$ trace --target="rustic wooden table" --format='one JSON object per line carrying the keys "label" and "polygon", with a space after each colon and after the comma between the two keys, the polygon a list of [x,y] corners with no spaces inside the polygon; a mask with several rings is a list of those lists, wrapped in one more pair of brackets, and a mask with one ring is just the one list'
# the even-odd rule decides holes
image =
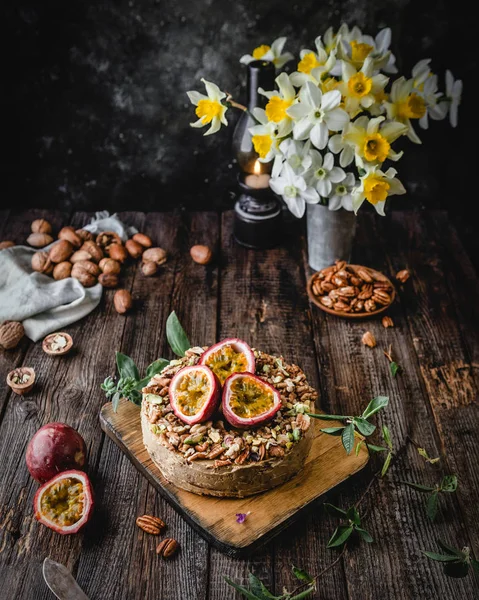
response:
{"label": "rustic wooden table", "polygon": [[[166,316],[175,309],[194,344],[205,344],[233,335],[299,364],[321,392],[320,407],[330,413],[359,414],[373,395],[389,395],[390,405],[377,419],[391,429],[398,456],[386,477],[375,484],[363,505],[364,525],[374,538],[374,544],[352,544],[339,562],[321,578],[314,599],[477,599],[478,579],[470,573],[465,579],[446,578],[440,565],[425,558],[420,549],[437,551],[436,538],[458,547],[470,546],[479,557],[479,414],[477,400],[479,356],[479,282],[474,268],[445,213],[393,213],[382,219],[369,214],[360,216],[353,260],[392,275],[406,267],[413,273],[408,283],[398,286],[398,298],[388,313],[395,322],[394,328],[383,329],[380,319],[355,322],[331,317],[309,304],[305,286],[308,273],[304,238],[293,234],[281,248],[262,252],[241,249],[232,238],[232,213],[161,214],[123,213],[122,218],[148,234],[171,255],[158,277],[145,279],[134,265],[129,268],[123,284],[132,291],[136,308],[125,317],[115,313],[109,290],[93,314],[66,329],[75,341],[75,352],[63,358],[44,355],[40,344],[23,341],[17,349],[0,354],[0,375],[3,383],[8,370],[21,365],[34,366],[39,377],[35,389],[25,397],[16,396],[2,383],[0,395],[0,597],[10,600],[49,599],[53,597],[42,580],[41,565],[46,555],[67,565],[91,599],[223,600],[238,597],[222,576],[245,584],[250,569],[275,591],[295,587],[291,564],[317,574],[338,555],[325,546],[336,524],[320,503],[247,560],[230,559],[209,545],[178,516],[100,429],[98,412],[105,399],[99,383],[114,370],[115,349],[132,356],[141,369],[159,356],[172,357],[164,335]],[[42,424],[61,420],[78,429],[88,444],[90,474],[96,493],[97,513],[86,533],[63,537],[36,523],[31,504],[37,487],[25,467],[25,449],[30,438]],[[57,229],[69,222],[78,227],[88,222],[91,215],[32,211],[18,214],[0,213],[0,239],[26,240],[32,219],[46,216]],[[146,513],[162,516],[182,550],[170,563],[155,555],[155,540],[135,527],[136,516]],[[426,518],[425,496],[401,484],[401,479],[432,484],[451,472],[459,476],[458,493],[442,495],[438,518],[433,525]],[[378,465],[374,459],[362,473],[327,499],[345,508],[357,501]],[[216,249],[217,260],[205,268],[192,262],[187,249],[194,243],[205,243]],[[390,345],[403,373],[392,379],[383,350]],[[441,461],[432,467],[420,456],[409,437]],[[379,343],[373,350],[360,342],[366,329],[375,335]]]}

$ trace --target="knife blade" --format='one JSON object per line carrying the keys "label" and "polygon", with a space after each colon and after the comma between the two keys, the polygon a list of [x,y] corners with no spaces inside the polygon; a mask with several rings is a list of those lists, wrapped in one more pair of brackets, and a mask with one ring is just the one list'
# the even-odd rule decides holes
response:
{"label": "knife blade", "polygon": [[47,557],[43,563],[43,577],[48,587],[59,600],[89,600],[80,587],[68,569],[63,565],[54,561]]}

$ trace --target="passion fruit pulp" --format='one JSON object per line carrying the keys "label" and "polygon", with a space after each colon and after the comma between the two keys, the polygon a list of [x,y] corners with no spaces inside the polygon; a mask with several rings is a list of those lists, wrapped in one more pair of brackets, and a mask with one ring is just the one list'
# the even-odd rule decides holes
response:
{"label": "passion fruit pulp", "polygon": [[94,504],[92,487],[88,477],[84,472],[76,470],[70,470],[58,474],[39,488],[34,497],[34,512],[37,520],[51,529],[61,534],[70,534],[78,532],[89,520]]}
{"label": "passion fruit pulp", "polygon": [[208,420],[218,408],[220,401],[220,383],[217,377],[210,368],[204,365],[196,365],[185,367],[177,372],[171,381],[169,387],[169,392],[170,404],[177,417],[189,424],[193,424]]}
{"label": "passion fruit pulp", "polygon": [[255,372],[255,360],[253,352],[247,343],[237,338],[228,338],[212,346],[202,354],[199,364],[207,365],[216,375],[222,385],[231,374],[237,372]]}
{"label": "passion fruit pulp", "polygon": [[279,392],[272,386],[260,378],[250,373],[234,373],[225,381],[222,398],[222,408],[224,416],[233,427],[249,427],[259,425],[273,418],[281,407],[281,400]]}

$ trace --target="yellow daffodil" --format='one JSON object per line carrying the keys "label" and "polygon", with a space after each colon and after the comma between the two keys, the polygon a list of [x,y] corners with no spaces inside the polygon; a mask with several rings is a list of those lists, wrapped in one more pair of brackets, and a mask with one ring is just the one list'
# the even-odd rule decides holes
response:
{"label": "yellow daffodil", "polygon": [[288,62],[294,58],[293,54],[289,52],[282,52],[287,39],[286,37],[280,37],[274,41],[271,45],[262,44],[254,49],[251,55],[244,55],[240,58],[240,62],[246,65],[255,60],[261,60],[271,62],[275,65],[276,69],[280,69]]}
{"label": "yellow daffodil", "polygon": [[300,60],[297,66],[297,71],[290,75],[291,82],[294,86],[299,87],[310,81],[317,85],[321,82],[323,76],[327,76],[334,66],[336,62],[336,54],[335,50],[329,53],[325,49],[320,35],[315,40],[316,51],[305,49],[300,51]]}
{"label": "yellow daffodil", "polygon": [[259,92],[269,99],[264,109],[255,108],[253,113],[260,122],[264,121],[264,115],[268,121],[275,123],[277,127],[279,137],[284,137],[290,134],[293,128],[293,122],[287,111],[296,101],[296,93],[294,88],[290,81],[289,76],[285,73],[281,73],[275,80],[278,87],[278,91],[266,91],[259,87]]}
{"label": "yellow daffodil", "polygon": [[384,211],[385,203],[388,197],[394,195],[401,195],[407,193],[401,182],[396,177],[396,169],[390,168],[385,172],[381,171],[379,165],[365,165],[364,169],[364,173],[360,178],[360,185],[352,191],[352,204],[354,212],[356,213],[365,200],[371,203],[379,214],[384,216]]}
{"label": "yellow daffodil", "polygon": [[220,128],[221,124],[228,125],[225,115],[227,108],[221,101],[227,96],[213,83],[209,82],[204,79],[201,79],[205,86],[207,94],[206,96],[196,91],[188,91],[187,94],[192,104],[196,106],[195,114],[199,117],[197,121],[190,124],[192,127],[199,128],[212,124],[204,135],[209,135],[217,132]]}
{"label": "yellow daffodil", "polygon": [[413,89],[414,80],[407,80],[402,76],[393,83],[391,88],[390,101],[385,103],[388,117],[391,120],[396,120],[406,125],[408,129],[407,134],[408,138],[415,143],[421,144],[421,141],[415,132],[411,123],[411,119],[419,120],[426,115],[426,103],[423,97]]}
{"label": "yellow daffodil", "polygon": [[351,30],[343,31],[339,40],[337,56],[341,60],[349,63],[357,69],[361,68],[367,58],[371,59],[374,72],[381,70],[389,74],[397,73],[397,69],[395,65],[395,58],[389,49],[391,41],[391,32],[390,28],[384,28],[377,34],[376,38],[362,33],[358,26]]}
{"label": "yellow daffodil", "polygon": [[279,151],[278,146],[281,139],[278,135],[278,129],[276,124],[272,121],[268,121],[265,115],[258,114],[257,118],[261,123],[248,129],[251,134],[253,146],[259,157],[260,162],[270,162]]}
{"label": "yellow daffodil", "polygon": [[344,99],[344,107],[352,119],[365,109],[369,109],[376,101],[376,95],[383,91],[388,81],[388,77],[381,74],[373,75],[373,70],[374,66],[372,58],[366,58],[360,72],[351,64],[343,61],[342,66],[342,80],[338,87],[342,94]]}
{"label": "yellow daffodil", "polygon": [[394,121],[385,122],[385,118],[382,116],[370,119],[366,116],[360,116],[354,122],[350,122],[346,129],[343,133],[342,140],[345,144],[351,145],[354,149],[356,156],[367,162],[376,163],[382,163],[388,158],[394,161],[399,160],[403,153],[397,153],[392,150],[391,144],[402,135],[406,134],[408,129],[404,124]]}

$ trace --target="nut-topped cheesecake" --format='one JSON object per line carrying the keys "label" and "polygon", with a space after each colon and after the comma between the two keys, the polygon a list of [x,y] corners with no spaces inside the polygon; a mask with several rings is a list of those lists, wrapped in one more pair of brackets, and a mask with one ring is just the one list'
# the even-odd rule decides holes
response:
{"label": "nut-topped cheesecake", "polygon": [[305,374],[298,366],[286,364],[283,359],[251,348],[243,341],[233,338],[210,347],[194,347],[188,350],[183,358],[173,361],[142,390],[141,420],[144,443],[153,461],[167,480],[178,487],[195,493],[224,497],[244,497],[262,492],[285,482],[301,470],[310,448],[312,439],[311,421],[306,412],[313,412],[317,393],[307,382]]}

